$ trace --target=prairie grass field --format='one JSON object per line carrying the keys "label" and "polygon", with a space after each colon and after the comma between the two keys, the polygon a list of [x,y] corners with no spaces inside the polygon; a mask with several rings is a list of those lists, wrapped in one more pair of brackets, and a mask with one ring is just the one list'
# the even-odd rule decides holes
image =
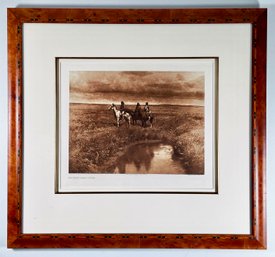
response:
{"label": "prairie grass field", "polygon": [[[170,144],[173,148],[174,154],[180,158],[183,166],[191,171],[196,170],[198,174],[204,174],[204,108],[195,106],[165,105],[153,105],[150,107],[154,117],[153,128],[148,127],[144,128],[139,124],[128,126],[123,120],[120,127],[116,127],[116,124],[113,112],[108,109],[109,105],[101,104],[71,104],[70,105],[69,152],[69,173],[113,173],[115,162],[128,146],[139,142],[154,141],[159,141]],[[135,106],[127,105],[127,108],[134,110]]]}

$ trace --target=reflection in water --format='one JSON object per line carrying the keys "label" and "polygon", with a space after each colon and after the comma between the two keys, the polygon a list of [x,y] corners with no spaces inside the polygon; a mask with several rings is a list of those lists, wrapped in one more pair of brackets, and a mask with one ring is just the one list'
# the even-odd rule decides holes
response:
{"label": "reflection in water", "polygon": [[177,159],[173,153],[173,148],[171,145],[153,142],[146,142],[133,145],[127,148],[127,150],[122,156],[118,158],[114,172],[118,173],[147,174],[191,174],[184,167],[180,159]]}

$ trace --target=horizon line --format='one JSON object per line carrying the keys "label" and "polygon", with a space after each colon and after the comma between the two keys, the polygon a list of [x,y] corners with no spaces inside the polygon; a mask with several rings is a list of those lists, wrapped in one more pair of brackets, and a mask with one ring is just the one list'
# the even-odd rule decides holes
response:
{"label": "horizon line", "polygon": [[[183,106],[193,106],[204,107],[204,105],[194,104],[170,104],[162,103],[156,104],[152,103],[154,104],[149,104],[149,106],[154,106],[165,105],[169,105],[176,106],[174,105]],[[69,104],[80,104],[97,105],[109,105],[114,104],[112,103],[96,103],[80,102],[69,102]],[[128,104],[124,104],[127,106],[128,105],[136,105],[136,103],[132,103]],[[114,103],[117,106],[121,105],[119,104],[121,103],[116,104]],[[145,105],[146,104],[141,104],[141,106]]]}

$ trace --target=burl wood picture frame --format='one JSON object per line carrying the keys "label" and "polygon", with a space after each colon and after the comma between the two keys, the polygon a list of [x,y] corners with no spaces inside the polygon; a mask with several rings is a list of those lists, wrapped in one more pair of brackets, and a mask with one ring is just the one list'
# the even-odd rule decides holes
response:
{"label": "burl wood picture frame", "polygon": [[[15,248],[209,248],[232,249],[266,249],[266,204],[265,171],[266,159],[265,155],[266,149],[266,43],[267,9],[54,9],[10,8],[8,12],[8,72],[9,106],[8,179],[8,248]],[[24,147],[26,143],[23,136],[25,123],[24,118],[24,78],[25,70],[23,57],[24,51],[23,38],[27,35],[24,35],[24,25],[29,23],[67,24],[137,24],[141,27],[145,24],[193,24],[194,26],[204,24],[250,24],[251,28],[250,93],[250,132],[250,158],[249,179],[250,188],[249,192],[250,198],[248,205],[250,206],[250,233],[246,234],[234,233],[230,234],[212,233],[158,233],[132,233],[126,232],[114,233],[102,232],[76,233],[72,231],[68,233],[50,233],[46,232],[36,233],[26,233],[23,228],[25,218],[23,214],[24,207]],[[131,194],[133,202],[137,194]],[[103,193],[92,196],[104,197]],[[146,197],[146,193],[139,196]]]}

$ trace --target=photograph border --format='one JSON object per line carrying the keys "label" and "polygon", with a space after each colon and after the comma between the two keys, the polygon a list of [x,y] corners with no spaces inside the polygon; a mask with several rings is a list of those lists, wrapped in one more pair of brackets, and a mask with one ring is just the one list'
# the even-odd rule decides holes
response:
{"label": "photograph border", "polygon": [[[75,9],[9,8],[8,13],[8,74],[9,116],[8,129],[9,133],[8,140],[8,248],[160,248],[208,248],[231,249],[266,249],[266,156],[266,45],[267,23],[267,9],[256,8],[214,9]],[[247,235],[237,234],[111,234],[25,234],[22,229],[23,219],[23,148],[23,100],[23,27],[24,23],[109,24],[218,24],[242,23],[251,24],[252,28],[251,37],[252,41],[251,52],[251,118],[251,161],[250,165],[251,179],[250,183],[251,187],[250,193],[251,197],[251,233]]]}
{"label": "photograph border", "polygon": [[[188,192],[162,191],[91,191],[93,190],[83,192],[79,191],[73,192],[60,192],[59,189],[59,160],[59,155],[56,156],[56,180],[55,193],[58,194],[126,194],[162,194],[162,193],[169,194],[218,194],[218,130],[218,92],[219,82],[218,78],[219,74],[219,57],[207,56],[209,57],[55,57],[56,77],[56,95],[58,100],[60,94],[59,75],[59,60],[63,59],[92,60],[141,60],[170,60],[193,59],[211,59],[215,60],[215,79],[214,86],[215,94],[213,98],[214,111],[213,115],[214,125],[214,138],[213,136],[214,149],[213,156],[215,161],[214,168],[213,172],[215,177],[214,182],[215,183],[213,192],[207,192],[192,191]],[[56,101],[56,152],[59,153],[60,141],[59,133],[60,125],[60,108],[59,101]]]}

